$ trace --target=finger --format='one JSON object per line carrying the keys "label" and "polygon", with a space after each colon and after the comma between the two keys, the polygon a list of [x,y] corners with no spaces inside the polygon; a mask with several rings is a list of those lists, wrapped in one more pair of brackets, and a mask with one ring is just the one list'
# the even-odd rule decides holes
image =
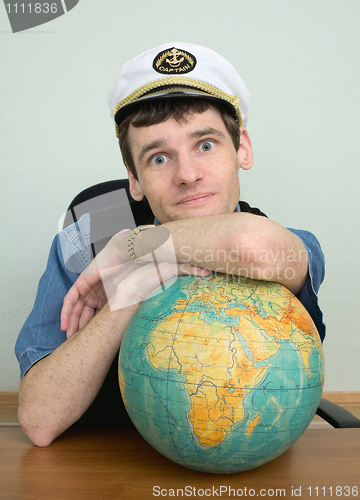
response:
{"label": "finger", "polygon": [[95,313],[95,311],[93,308],[86,306],[84,306],[82,313],[79,319],[79,330],[80,330],[86,326],[90,320],[94,317]]}
{"label": "finger", "polygon": [[84,307],[84,303],[82,301],[78,301],[77,303],[73,305],[72,309],[69,316],[67,331],[67,338],[68,338],[74,334],[79,330],[79,320],[82,313]]}
{"label": "finger", "polygon": [[88,324],[88,322],[92,319],[95,314],[95,308],[86,305],[80,301],[74,305],[73,309],[70,315],[69,326],[67,332],[67,338],[72,336]]}
{"label": "finger", "polygon": [[62,308],[61,315],[61,321],[60,330],[64,332],[67,331],[69,323],[69,315],[63,311],[65,310],[63,309]]}
{"label": "finger", "polygon": [[61,330],[65,332],[68,328],[70,315],[72,311],[73,307],[73,306],[77,301],[79,297],[79,295],[77,290],[74,286],[70,288],[70,289],[66,296],[64,297],[62,310],[61,311]]}
{"label": "finger", "polygon": [[79,317],[76,315],[72,315],[74,314],[70,315],[68,328],[66,333],[68,339],[76,333],[79,329]]}

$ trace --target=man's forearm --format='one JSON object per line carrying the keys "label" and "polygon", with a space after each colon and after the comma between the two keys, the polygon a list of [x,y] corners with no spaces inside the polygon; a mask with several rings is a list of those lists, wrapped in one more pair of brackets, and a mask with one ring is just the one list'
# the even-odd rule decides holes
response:
{"label": "man's forearm", "polygon": [[47,446],[58,436],[79,419],[90,405],[99,391],[114,358],[119,349],[122,337],[128,323],[136,309],[137,305],[122,310],[110,311],[108,303],[86,326],[60,346],[52,353],[35,364],[27,373],[21,382],[19,394],[19,421],[24,431],[37,446]]}
{"label": "man's forearm", "polygon": [[[175,250],[177,261],[208,268],[214,271],[257,279],[279,282],[296,294],[300,291],[305,283],[307,275],[307,255],[304,245],[298,237],[282,226],[266,218],[247,213],[231,213],[184,219],[163,224],[161,227],[169,230]],[[150,244],[151,232],[156,240],[156,232],[159,228],[144,232],[143,238],[145,243],[147,237]],[[137,238],[135,242],[135,250],[140,254],[140,243]],[[166,250],[162,257],[166,258]]]}

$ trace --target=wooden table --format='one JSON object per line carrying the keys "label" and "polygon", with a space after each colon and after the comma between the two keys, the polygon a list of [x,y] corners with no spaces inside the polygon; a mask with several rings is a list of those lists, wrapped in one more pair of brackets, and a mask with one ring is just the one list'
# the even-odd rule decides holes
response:
{"label": "wooden table", "polygon": [[69,431],[59,438],[49,448],[38,448],[32,445],[20,428],[0,428],[0,499],[69,500],[95,499],[100,500],[108,499],[143,500],[158,498],[240,498],[244,497],[283,498],[356,498],[356,489],[360,491],[360,429],[308,429],[298,441],[283,455],[269,463],[250,471],[232,474],[206,474],[187,469],[170,461],[151,448],[136,431]]}

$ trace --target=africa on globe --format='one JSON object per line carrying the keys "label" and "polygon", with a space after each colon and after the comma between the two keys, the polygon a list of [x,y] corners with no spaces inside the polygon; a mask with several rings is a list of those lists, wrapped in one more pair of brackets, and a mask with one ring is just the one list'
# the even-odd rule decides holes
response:
{"label": "africa on globe", "polygon": [[313,418],[321,397],[324,380],[324,361],[320,338],[312,319],[302,304],[288,289],[274,282],[258,281],[220,274],[213,274],[207,278],[182,276],[163,292],[152,296],[141,304],[126,330],[120,351],[119,362],[119,380],[122,397],[128,413],[138,431],[155,449],[170,459],[186,467],[206,472],[229,473],[251,469],[270,461],[286,451],[304,432]]}

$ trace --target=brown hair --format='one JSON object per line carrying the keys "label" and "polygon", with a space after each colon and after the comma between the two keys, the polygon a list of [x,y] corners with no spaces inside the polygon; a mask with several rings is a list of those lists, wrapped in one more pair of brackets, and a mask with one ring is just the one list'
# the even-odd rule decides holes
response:
{"label": "brown hair", "polygon": [[211,108],[217,109],[220,113],[225,126],[231,138],[236,151],[239,149],[240,141],[240,132],[239,125],[235,117],[231,116],[224,106],[220,102],[211,100],[204,98],[197,98],[185,97],[177,98],[173,98],[144,101],[130,114],[123,120],[119,126],[119,144],[124,163],[129,169],[136,179],[138,180],[137,174],[131,151],[131,147],[128,132],[130,124],[136,127],[140,127],[149,126],[163,122],[172,117],[179,123],[186,123],[189,115],[196,113],[202,113]]}

